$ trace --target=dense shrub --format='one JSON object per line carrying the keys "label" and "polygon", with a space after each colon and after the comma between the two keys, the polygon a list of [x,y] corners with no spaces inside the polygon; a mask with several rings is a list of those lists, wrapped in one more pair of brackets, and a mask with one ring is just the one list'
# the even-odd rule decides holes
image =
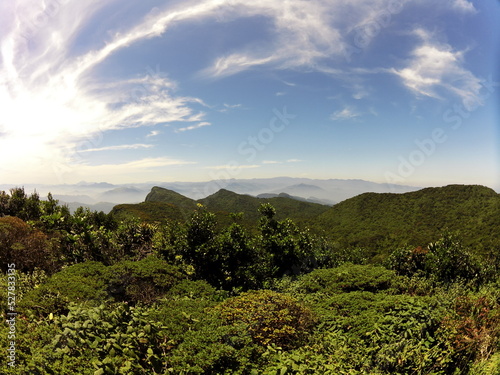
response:
{"label": "dense shrub", "polygon": [[3,271],[7,269],[7,264],[15,264],[15,268],[19,271],[30,272],[36,268],[40,268],[52,273],[57,267],[57,256],[55,255],[46,235],[40,231],[30,227],[27,223],[16,217],[8,216],[6,217],[0,217],[0,264]]}
{"label": "dense shrub", "polygon": [[231,298],[221,303],[215,308],[220,312],[222,320],[228,325],[239,325],[249,333],[254,343],[263,346],[274,344],[285,348],[289,348],[304,342],[310,330],[315,323],[315,317],[311,310],[292,297],[268,290],[260,290],[241,294],[240,296]]}
{"label": "dense shrub", "polygon": [[319,269],[301,277],[301,288],[303,292],[320,292],[328,294],[356,291],[367,291],[374,292],[387,290],[393,287],[396,276],[394,272],[381,266],[363,265],[355,265],[347,263],[338,267],[329,269]]}
{"label": "dense shrub", "polygon": [[354,373],[378,373],[387,374],[426,373],[431,370],[435,373],[444,373],[453,367],[453,351],[449,344],[449,338],[440,332],[440,322],[444,313],[437,300],[429,297],[415,297],[404,295],[390,295],[383,293],[373,293],[365,291],[337,294],[317,302],[314,307],[319,316],[321,332],[314,336],[317,340],[312,347],[314,352],[325,356],[323,364],[335,365],[335,361],[326,355],[330,352],[339,353],[341,360],[337,361],[346,372],[338,372],[348,374],[352,369]]}
{"label": "dense shrub", "polygon": [[131,307],[125,304],[103,305],[92,307],[85,307],[70,304],[67,315],[55,316],[32,323],[24,328],[36,342],[27,342],[25,337],[18,339],[18,347],[23,353],[16,362],[15,374],[150,374],[163,374],[168,363],[162,360],[168,349],[168,338],[162,332],[161,324],[150,319],[146,309],[138,307]]}
{"label": "dense shrub", "polygon": [[97,305],[108,299],[106,288],[110,278],[109,268],[98,262],[85,262],[68,267],[50,277],[47,281],[31,291],[27,293],[23,301],[19,305],[22,311],[31,310],[38,314],[47,315],[51,313],[58,315],[68,313],[69,303],[88,303],[92,305]]}
{"label": "dense shrub", "polygon": [[461,296],[455,299],[455,305],[452,314],[448,314],[443,321],[443,327],[451,332],[453,346],[455,350],[455,362],[463,368],[467,368],[475,362],[483,362],[488,360],[492,354],[500,349],[500,313],[499,294],[497,290],[493,293],[488,293],[483,295],[469,296]]}
{"label": "dense shrub", "polygon": [[169,289],[185,277],[178,268],[169,264],[165,261],[154,256],[150,256],[139,261],[122,261],[110,267],[109,271],[112,276],[107,287],[107,293],[117,301],[125,301],[133,303],[150,303],[164,295]]}
{"label": "dense shrub", "polygon": [[427,248],[418,247],[413,249],[409,248],[397,250],[390,255],[388,262],[390,267],[395,270],[398,274],[406,276],[418,276],[433,277],[440,282],[447,283],[455,282],[460,280],[469,281],[473,280],[478,283],[483,282],[486,275],[481,269],[480,263],[462,244],[454,235],[446,234],[442,238],[435,242],[429,244]]}

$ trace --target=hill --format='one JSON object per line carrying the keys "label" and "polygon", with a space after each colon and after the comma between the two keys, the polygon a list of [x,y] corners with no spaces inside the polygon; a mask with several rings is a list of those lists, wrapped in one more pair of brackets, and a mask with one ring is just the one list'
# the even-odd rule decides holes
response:
{"label": "hill", "polygon": [[269,198],[258,198],[247,195],[239,194],[223,189],[203,199],[193,200],[173,191],[159,187],[153,187],[151,191],[146,197],[145,202],[137,204],[122,204],[114,207],[111,213],[119,218],[123,218],[132,215],[147,221],[162,221],[168,219],[183,220],[189,217],[198,204],[205,206],[207,210],[215,213],[222,225],[230,220],[230,213],[243,213],[244,223],[250,226],[254,225],[260,216],[258,209],[262,203],[271,203],[277,210],[277,219],[289,218],[299,223],[311,221],[329,209],[330,206],[297,200],[287,196],[281,196]]}
{"label": "hill", "polygon": [[401,194],[382,193],[365,193],[336,204],[326,212],[318,216],[314,226],[330,237],[347,244],[371,247],[382,247],[389,244],[398,244],[425,245],[437,239],[445,231],[459,231],[466,245],[479,244],[486,246],[500,242],[500,195],[488,187],[472,185],[452,185],[438,188],[426,188],[418,191]]}

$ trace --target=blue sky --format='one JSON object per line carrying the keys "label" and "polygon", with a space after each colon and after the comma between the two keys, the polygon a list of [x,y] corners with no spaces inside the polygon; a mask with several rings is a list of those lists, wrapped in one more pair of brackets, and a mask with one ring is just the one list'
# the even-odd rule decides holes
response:
{"label": "blue sky", "polygon": [[83,180],[122,183],[157,181],[201,181],[232,178],[293,177],[357,179],[421,186],[434,186],[455,183],[474,183],[500,188],[499,60],[500,2],[456,0],[273,0],[93,1],[49,0],[45,1],[15,0],[0,3],[1,58],[0,63],[0,174],[1,183],[75,183]]}

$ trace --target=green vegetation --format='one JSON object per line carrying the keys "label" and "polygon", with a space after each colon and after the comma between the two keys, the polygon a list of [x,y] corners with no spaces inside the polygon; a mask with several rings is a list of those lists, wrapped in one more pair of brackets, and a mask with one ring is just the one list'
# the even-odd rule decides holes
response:
{"label": "green vegetation", "polygon": [[[0,344],[7,350],[15,340],[15,365],[9,367],[6,354],[0,372],[7,374],[243,374],[283,375],[294,374],[398,374],[483,375],[500,374],[500,253],[498,194],[478,186],[454,186],[405,194],[364,194],[330,208],[280,197],[263,200],[222,191],[198,202],[156,187],[140,205],[120,205],[109,215],[80,208],[72,214],[49,195],[46,201],[34,194],[28,197],[22,188],[0,193],[0,293],[15,292],[15,339],[10,324],[0,326]],[[4,322],[11,317],[12,299],[0,300]]]}
{"label": "green vegetation", "polygon": [[207,210],[215,214],[218,222],[222,228],[232,222],[231,213],[242,213],[241,224],[247,229],[255,228],[255,224],[259,218],[258,210],[261,204],[270,203],[277,211],[277,218],[281,220],[289,218],[299,223],[307,223],[327,211],[329,207],[321,204],[305,202],[286,197],[260,198],[239,194],[223,189],[205,198],[198,200],[193,200],[170,190],[154,186],[143,203],[118,205],[114,207],[111,213],[122,219],[132,216],[148,222],[162,222],[168,220],[184,221],[188,219],[196,208],[198,204],[202,204]]}
{"label": "green vegetation", "polygon": [[439,238],[443,232],[459,232],[466,246],[474,246],[476,251],[485,253],[492,247],[500,247],[500,196],[491,189],[481,186],[459,185],[452,185],[440,188],[429,188],[403,194],[389,194],[365,193],[337,204],[328,211],[318,217],[315,227],[322,230],[331,238],[341,242],[346,245],[376,248],[387,255],[396,247],[400,247],[406,244],[423,247]]}

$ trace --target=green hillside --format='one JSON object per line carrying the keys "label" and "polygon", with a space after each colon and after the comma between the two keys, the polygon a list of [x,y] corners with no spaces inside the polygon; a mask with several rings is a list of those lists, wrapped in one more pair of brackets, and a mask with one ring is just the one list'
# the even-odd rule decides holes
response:
{"label": "green hillside", "polygon": [[146,222],[152,222],[165,220],[166,218],[177,221],[182,221],[188,218],[190,214],[194,209],[187,211],[175,205],[163,202],[155,202],[147,201],[142,203],[132,204],[120,204],[115,206],[110,212],[117,220],[124,220],[128,218],[134,217]]}
{"label": "green hillside", "polygon": [[257,198],[247,195],[242,195],[221,188],[217,193],[197,201],[205,206],[209,211],[221,213],[243,212],[246,219],[253,221],[257,220],[260,216],[258,209],[262,203],[269,203],[275,207],[277,212],[277,219],[289,218],[298,222],[310,220],[327,211],[329,207],[325,205],[301,201],[292,198],[284,197],[262,198]]}
{"label": "green hillside", "polygon": [[176,206],[182,209],[188,210],[192,210],[196,208],[196,201],[195,201],[176,192],[171,190],[159,187],[153,187],[150,193],[145,197],[145,202],[162,202],[171,204]]}
{"label": "green hillside", "polygon": [[231,221],[230,213],[243,213],[243,223],[248,226],[252,226],[256,224],[260,216],[258,209],[262,203],[271,203],[277,210],[277,219],[289,218],[299,223],[307,223],[328,210],[330,206],[307,202],[285,197],[260,198],[239,194],[223,189],[205,198],[196,201],[170,190],[159,187],[153,187],[151,191],[147,196],[145,202],[137,204],[122,204],[114,207],[111,213],[120,219],[129,216],[134,216],[148,222],[161,221],[168,219],[182,221],[188,218],[196,208],[197,204],[202,204],[211,212],[215,213],[219,222],[224,225]]}
{"label": "green hillside", "polygon": [[423,189],[415,192],[396,194],[365,193],[337,204],[317,218],[316,227],[331,237],[353,245],[376,247],[395,243],[400,244],[425,245],[439,237],[445,231],[460,231],[465,244],[480,244],[486,247],[500,241],[500,195],[488,187],[472,185],[451,185],[444,187]]}

